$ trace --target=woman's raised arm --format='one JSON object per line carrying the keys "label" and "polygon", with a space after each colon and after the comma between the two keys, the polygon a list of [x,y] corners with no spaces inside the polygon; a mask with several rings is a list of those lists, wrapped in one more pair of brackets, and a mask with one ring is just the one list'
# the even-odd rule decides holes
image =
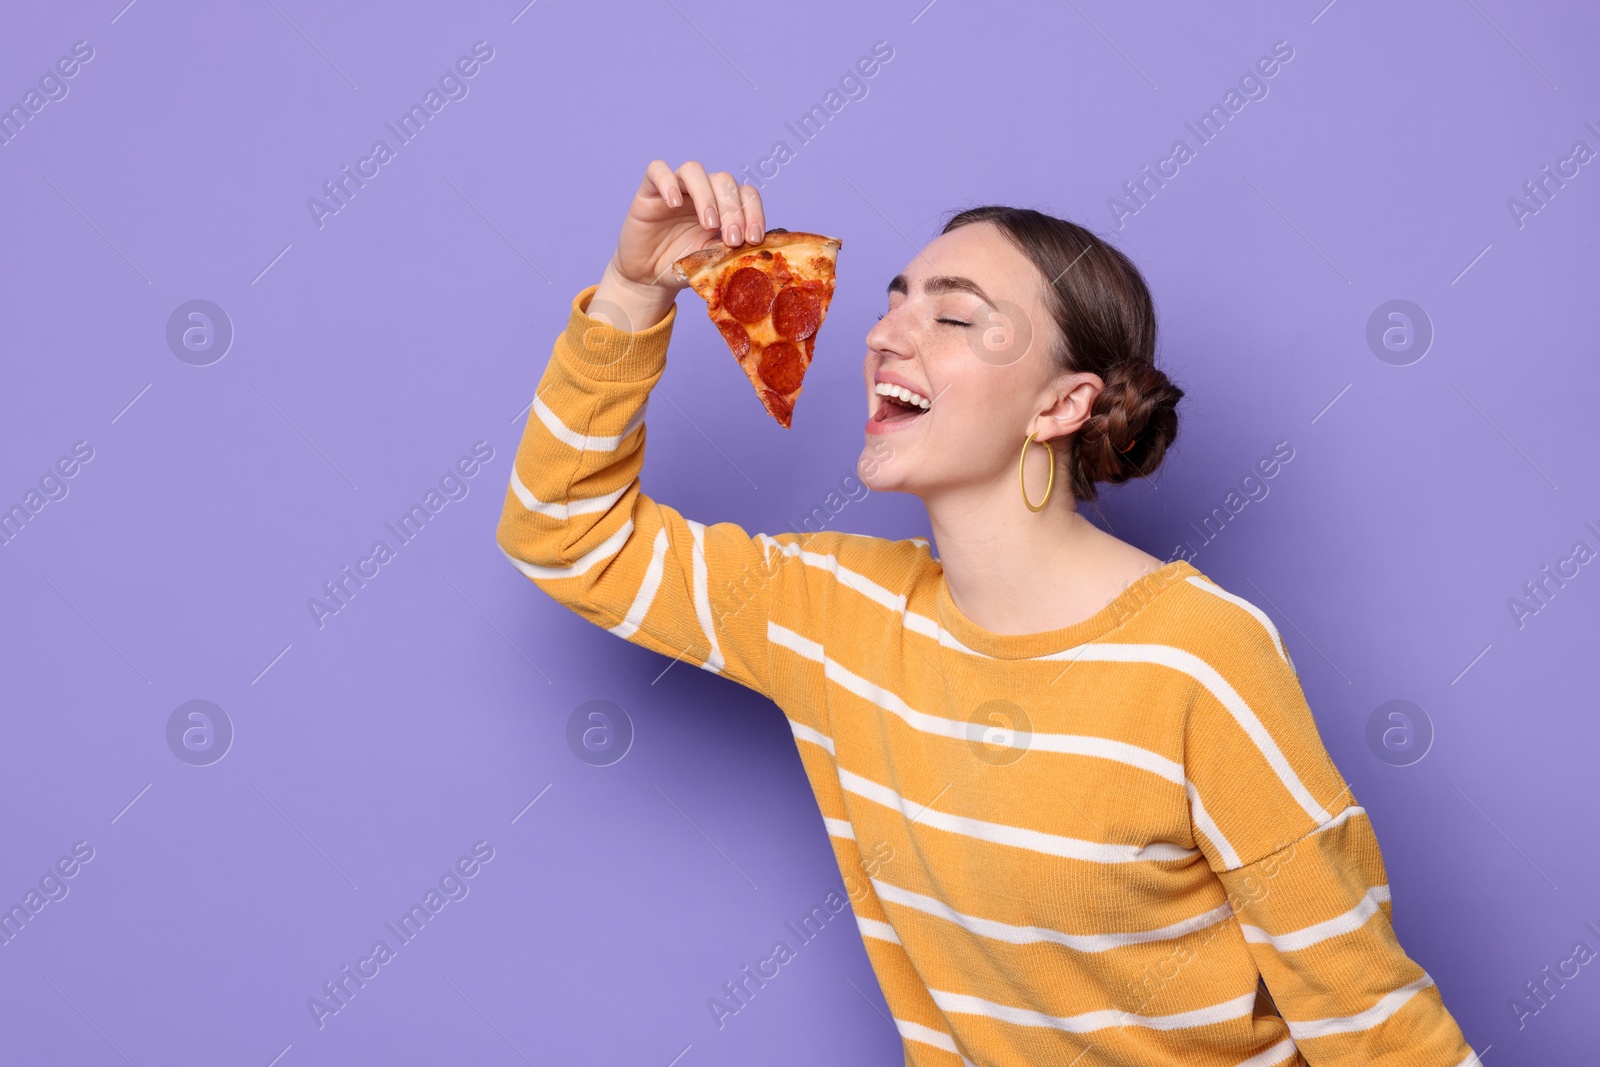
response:
{"label": "woman's raised arm", "polygon": [[724,173],[707,174],[697,162],[674,169],[652,162],[623,223],[621,238],[600,284],[579,294],[539,384],[518,451],[497,532],[497,543],[514,565],[552,597],[581,616],[635,643],[729,677],[769,696],[768,604],[787,587],[797,587],[794,534],[751,537],[735,523],[699,524],[642,493],[638,476],[643,462],[644,418],[650,391],[663,373],[679,288],[669,269],[675,260],[720,238],[731,244],[760,239],[765,227],[757,192]]}

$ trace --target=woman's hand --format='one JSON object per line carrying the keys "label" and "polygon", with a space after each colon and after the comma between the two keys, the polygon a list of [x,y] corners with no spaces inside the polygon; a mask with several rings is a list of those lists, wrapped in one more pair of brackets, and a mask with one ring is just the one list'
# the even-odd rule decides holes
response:
{"label": "woman's hand", "polygon": [[699,162],[689,160],[673,171],[663,160],[655,160],[649,166],[624,220],[616,249],[590,305],[589,315],[633,333],[656,324],[664,317],[684,283],[673,277],[671,269],[675,260],[720,240],[730,247],[762,241],[766,226],[759,193],[749,184],[740,185],[729,172],[707,173]]}

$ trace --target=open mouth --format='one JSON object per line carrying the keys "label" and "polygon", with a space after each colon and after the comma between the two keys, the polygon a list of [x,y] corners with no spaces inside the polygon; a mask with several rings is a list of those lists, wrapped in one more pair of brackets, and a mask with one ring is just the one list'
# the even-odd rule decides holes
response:
{"label": "open mouth", "polygon": [[878,401],[873,416],[873,422],[888,423],[908,421],[924,414],[931,408],[931,401],[905,388],[885,382],[879,382],[874,390]]}

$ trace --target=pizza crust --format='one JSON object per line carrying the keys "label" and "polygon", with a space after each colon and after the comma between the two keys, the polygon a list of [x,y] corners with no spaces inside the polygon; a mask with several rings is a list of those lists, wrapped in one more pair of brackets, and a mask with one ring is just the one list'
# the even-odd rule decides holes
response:
{"label": "pizza crust", "polygon": [[[736,248],[731,248],[719,240],[679,259],[673,264],[672,273],[677,280],[694,284],[695,276],[719,269],[728,259],[762,250],[773,251],[790,249],[798,245],[816,245],[819,249],[826,248],[836,253],[842,244],[841,240],[812,233],[781,230],[768,230],[760,245],[742,245]],[[828,271],[831,277],[831,262]]]}

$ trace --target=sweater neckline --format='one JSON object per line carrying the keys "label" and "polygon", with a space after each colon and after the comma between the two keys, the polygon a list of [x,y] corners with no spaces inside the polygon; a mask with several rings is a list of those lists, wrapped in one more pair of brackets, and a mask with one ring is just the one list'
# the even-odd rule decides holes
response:
{"label": "sweater neckline", "polygon": [[1200,572],[1186,560],[1178,558],[1148,572],[1132,583],[1092,616],[1063,628],[1024,634],[999,634],[983,628],[965,616],[956,605],[946,584],[942,567],[938,572],[937,607],[939,624],[965,646],[984,655],[1004,659],[1033,658],[1065,650],[1098,638],[1124,623],[1165,589]]}

